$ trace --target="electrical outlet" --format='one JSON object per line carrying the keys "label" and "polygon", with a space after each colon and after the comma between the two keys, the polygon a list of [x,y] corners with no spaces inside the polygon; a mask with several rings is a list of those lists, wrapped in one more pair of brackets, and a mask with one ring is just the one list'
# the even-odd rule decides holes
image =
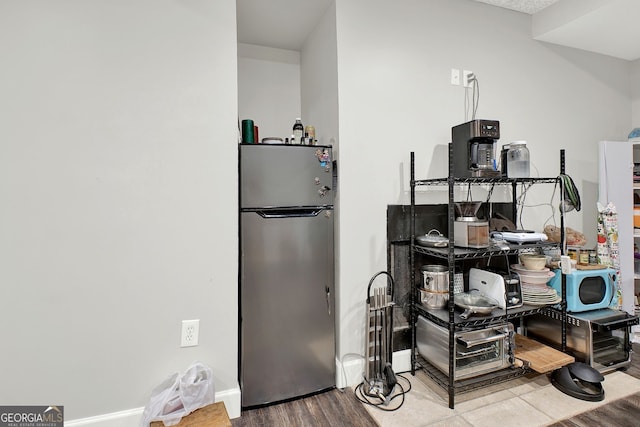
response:
{"label": "electrical outlet", "polygon": [[460,85],[460,70],[458,69],[452,68],[451,71],[451,84],[454,85]]}
{"label": "electrical outlet", "polygon": [[471,87],[472,85],[473,78],[475,78],[474,75],[473,71],[465,70],[464,69],[462,74],[463,82],[463,86],[466,87]]}
{"label": "electrical outlet", "polygon": [[198,346],[199,330],[199,319],[194,320],[182,320],[181,341],[181,347]]}

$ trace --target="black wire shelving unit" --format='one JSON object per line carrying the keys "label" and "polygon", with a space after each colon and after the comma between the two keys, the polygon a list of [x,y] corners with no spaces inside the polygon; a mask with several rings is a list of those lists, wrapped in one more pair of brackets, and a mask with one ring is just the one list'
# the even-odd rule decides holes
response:
{"label": "black wire shelving unit", "polygon": [[[526,364],[520,367],[515,366],[475,377],[458,380],[454,380],[455,332],[463,329],[478,328],[517,319],[541,312],[549,307],[525,305],[519,308],[495,309],[489,316],[472,316],[463,320],[454,308],[454,273],[456,262],[468,259],[476,259],[500,256],[518,255],[523,249],[534,249],[548,246],[559,247],[564,256],[565,249],[563,243],[548,243],[508,244],[509,248],[466,249],[454,247],[454,190],[455,186],[491,184],[511,186],[512,208],[512,216],[517,224],[517,206],[518,184],[559,184],[559,177],[547,178],[520,178],[490,177],[458,178],[453,175],[453,147],[449,142],[449,166],[448,177],[443,178],[415,180],[415,153],[411,151],[410,164],[410,248],[409,255],[411,290],[410,303],[412,308],[410,313],[411,339],[411,372],[414,376],[417,369],[421,369],[436,383],[448,391],[449,408],[454,409],[456,393],[466,392],[513,379],[524,375],[530,371]],[[448,246],[444,248],[435,248],[419,246],[415,244],[416,232],[415,228],[416,186],[448,186]],[[439,309],[426,309],[419,301],[416,278],[415,254],[422,254],[442,260],[446,260],[449,270],[449,298],[447,308]],[[416,352],[416,324],[418,315],[422,315],[430,321],[449,330],[449,370],[448,375],[440,371]],[[560,312],[562,317],[561,348],[566,352],[566,282],[563,274],[562,279],[562,299]],[[564,150],[560,150],[560,175],[565,174],[565,159]],[[561,242],[564,242],[564,214],[560,211]]]}

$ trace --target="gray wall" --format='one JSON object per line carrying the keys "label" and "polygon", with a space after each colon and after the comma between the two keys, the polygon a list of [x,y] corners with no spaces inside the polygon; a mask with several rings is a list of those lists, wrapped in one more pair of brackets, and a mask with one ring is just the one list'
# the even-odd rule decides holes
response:
{"label": "gray wall", "polygon": [[632,127],[635,128],[640,127],[640,59],[639,59],[631,63],[631,83],[632,105]]}
{"label": "gray wall", "polygon": [[[184,370],[195,359],[212,366],[217,390],[237,389],[237,303],[236,125],[237,113],[235,0],[95,0],[29,1],[0,1],[0,196],[3,205],[0,211],[0,335],[2,339],[0,403],[5,404],[63,404],[67,420],[125,410],[145,406],[151,389],[172,372]],[[200,319],[200,346],[183,349],[179,348],[181,319]]]}
{"label": "gray wall", "polygon": [[[364,299],[368,280],[375,272],[386,269],[385,217],[387,204],[408,203],[409,151],[415,151],[418,178],[446,176],[446,152],[451,126],[464,122],[464,88],[450,85],[450,68],[473,70],[481,83],[478,118],[501,120],[502,142],[524,139],[528,141],[533,163],[539,176],[557,176],[559,169],[559,148],[566,148],[567,171],[577,183],[584,198],[584,212],[568,215],[569,226],[586,231],[594,245],[596,211],[598,140],[625,138],[631,125],[630,66],[626,61],[531,40],[531,16],[467,0],[338,0],[336,4],[340,138],[341,203],[339,216],[340,226],[340,357],[350,353],[362,354],[364,347]],[[527,205],[544,204],[536,208],[527,208],[524,227],[540,230],[550,214],[551,186],[527,193]],[[441,191],[419,193],[419,200],[427,203],[444,199]]]}

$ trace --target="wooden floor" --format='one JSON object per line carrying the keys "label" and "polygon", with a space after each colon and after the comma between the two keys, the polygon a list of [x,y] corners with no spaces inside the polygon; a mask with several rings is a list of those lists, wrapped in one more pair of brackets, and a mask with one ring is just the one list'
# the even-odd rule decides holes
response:
{"label": "wooden floor", "polygon": [[[231,420],[233,427],[277,427],[284,426],[307,427],[322,426],[369,427],[377,425],[376,421],[370,416],[364,407],[355,396],[352,389],[347,389],[343,392],[334,389],[330,391],[306,398],[286,403],[242,412],[241,417]],[[550,427],[585,427],[604,426],[628,427],[640,425],[640,392],[626,398],[617,400],[571,418],[554,423]],[[640,380],[640,345],[633,344],[634,352],[631,365],[627,368],[626,373]]]}
{"label": "wooden floor", "polygon": [[343,391],[336,389],[301,399],[281,404],[243,411],[240,418],[231,419],[232,427],[330,427],[369,427],[377,425],[376,421],[372,418],[362,404],[357,399],[352,389],[348,388]]}

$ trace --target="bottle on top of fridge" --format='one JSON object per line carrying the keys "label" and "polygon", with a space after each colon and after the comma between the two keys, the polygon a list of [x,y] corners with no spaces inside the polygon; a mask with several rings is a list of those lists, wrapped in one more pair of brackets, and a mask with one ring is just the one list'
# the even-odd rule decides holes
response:
{"label": "bottle on top of fridge", "polygon": [[305,126],[305,132],[312,141],[315,139],[315,127],[310,125],[306,125],[308,126]]}
{"label": "bottle on top of fridge", "polygon": [[529,151],[526,145],[526,141],[515,141],[511,142],[507,153],[507,173],[509,178],[528,178],[530,175],[530,160]]}
{"label": "bottle on top of fridge", "polygon": [[302,123],[301,118],[296,118],[296,120],[293,126],[293,134],[298,144],[302,143],[302,139],[304,134],[304,127]]}

